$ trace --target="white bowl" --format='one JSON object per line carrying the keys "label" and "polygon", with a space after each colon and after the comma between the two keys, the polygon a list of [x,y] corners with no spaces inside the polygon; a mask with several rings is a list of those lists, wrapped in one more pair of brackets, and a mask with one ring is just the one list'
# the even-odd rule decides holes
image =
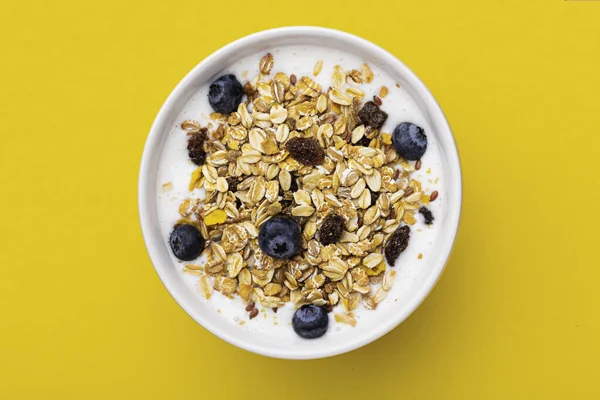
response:
{"label": "white bowl", "polygon": [[[284,27],[260,32],[240,39],[220,49],[198,64],[176,87],[163,105],[152,126],[145,147],[141,164],[139,182],[139,206],[142,231],[150,257],[159,276],[170,293],[186,312],[199,323],[214,334],[234,345],[256,353],[279,358],[298,359],[309,359],[327,357],[347,352],[365,345],[384,335],[405,320],[427,296],[439,278],[449,257],[456,235],[460,218],[462,193],[460,164],[455,143],[449,126],[440,108],[427,88],[407,67],[391,54],[376,45],[361,38],[335,30],[313,27]],[[441,152],[445,179],[445,192],[440,194],[445,200],[444,215],[436,216],[436,223],[443,224],[429,259],[409,287],[402,292],[402,298],[391,306],[373,311],[377,313],[376,324],[359,324],[354,328],[335,335],[327,335],[315,341],[289,337],[276,338],[243,329],[227,320],[199,298],[198,294],[185,281],[171,260],[168,247],[161,234],[157,214],[157,172],[162,151],[168,132],[176,122],[175,118],[197,89],[227,66],[233,64],[242,58],[269,48],[291,44],[314,44],[339,48],[355,54],[385,70],[411,94],[428,120]]]}

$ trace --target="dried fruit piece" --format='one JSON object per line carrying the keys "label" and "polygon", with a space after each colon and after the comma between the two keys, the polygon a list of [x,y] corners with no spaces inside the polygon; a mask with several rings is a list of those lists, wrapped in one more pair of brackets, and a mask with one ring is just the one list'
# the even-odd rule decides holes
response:
{"label": "dried fruit piece", "polygon": [[367,147],[369,147],[371,140],[367,136],[363,136],[356,144],[357,145]]}
{"label": "dried fruit piece", "polygon": [[423,215],[425,222],[426,225],[430,225],[433,223],[434,219],[434,217],[432,213],[428,208],[424,207],[420,207],[419,209],[419,213]]}
{"label": "dried fruit piece", "polygon": [[227,215],[225,211],[218,209],[217,209],[208,214],[204,217],[204,224],[208,226],[224,223],[227,218]]}
{"label": "dried fruit piece", "polygon": [[206,153],[204,149],[204,144],[206,140],[207,136],[207,128],[202,128],[197,132],[190,136],[188,143],[188,154],[192,162],[197,165],[203,165],[206,159]]}
{"label": "dried fruit piece", "polygon": [[332,244],[336,243],[343,234],[345,222],[343,217],[332,213],[327,216],[321,225],[318,231],[319,233],[319,240],[321,244],[326,245]]}
{"label": "dried fruit piece", "polygon": [[369,101],[363,105],[362,109],[359,111],[358,116],[362,123],[374,129],[380,129],[384,124],[388,117],[388,114],[381,110],[377,104],[373,101]]}
{"label": "dried fruit piece", "polygon": [[371,202],[370,204],[371,206],[375,205],[376,202],[380,195],[378,192],[375,192],[371,191]]}
{"label": "dried fruit piece", "polygon": [[405,225],[397,228],[388,241],[385,247],[385,256],[388,263],[392,266],[394,266],[396,260],[401,253],[407,248],[410,236],[410,227]]}
{"label": "dried fruit piece", "polygon": [[237,191],[237,187],[239,183],[239,182],[238,178],[234,177],[227,177],[226,180],[230,191],[235,193]]}
{"label": "dried fruit piece", "polygon": [[365,271],[368,276],[377,276],[379,275],[386,270],[386,266],[385,262],[381,262],[373,268],[372,269],[366,268],[364,269],[367,271]]}
{"label": "dried fruit piece", "polygon": [[295,137],[286,142],[286,148],[292,157],[303,164],[316,166],[322,164],[325,157],[325,153],[315,138],[305,138]]}

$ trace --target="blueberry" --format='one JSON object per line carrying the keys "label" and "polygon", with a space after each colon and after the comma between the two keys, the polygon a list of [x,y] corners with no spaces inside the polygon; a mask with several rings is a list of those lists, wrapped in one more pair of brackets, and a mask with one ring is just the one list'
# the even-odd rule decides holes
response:
{"label": "blueberry", "polygon": [[275,217],[265,222],[260,229],[258,239],[259,246],[263,252],[272,257],[278,259],[288,259],[294,256],[301,248],[301,235],[299,227],[296,222],[288,218],[282,217]]}
{"label": "blueberry", "polygon": [[295,313],[292,320],[292,325],[295,332],[301,337],[305,339],[314,339],[322,336],[327,332],[329,319],[328,318],[327,311],[322,307],[321,307],[310,304],[301,306]]}
{"label": "blueberry", "polygon": [[176,227],[171,234],[169,240],[170,246],[175,256],[179,259],[185,261],[190,261],[195,259],[200,255],[204,248],[205,242],[200,233],[194,226],[187,224],[183,224]]}
{"label": "blueberry", "polygon": [[412,123],[404,122],[395,127],[392,138],[393,145],[399,155],[408,160],[418,160],[423,156],[427,148],[427,138],[422,128]]}
{"label": "blueberry", "polygon": [[237,110],[238,107],[242,100],[243,94],[244,94],[242,85],[235,76],[230,74],[222,76],[212,83],[209,90],[209,102],[211,106],[216,112],[224,114],[229,114]]}

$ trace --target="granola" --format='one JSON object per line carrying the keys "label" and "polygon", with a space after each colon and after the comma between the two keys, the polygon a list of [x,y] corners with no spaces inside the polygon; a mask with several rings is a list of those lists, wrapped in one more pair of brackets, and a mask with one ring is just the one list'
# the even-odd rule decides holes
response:
{"label": "granola", "polygon": [[[245,100],[230,115],[210,114],[215,124],[204,127],[194,120],[183,121],[181,126],[192,139],[190,151],[199,165],[190,177],[189,190],[204,189],[207,196],[202,200],[191,195],[179,206],[182,222],[196,226],[206,242],[206,264],[199,266],[186,266],[183,271],[199,277],[198,289],[208,299],[215,290],[228,297],[241,296],[252,319],[259,313],[254,304],[276,309],[288,303],[342,308],[335,315],[336,321],[355,326],[354,312],[361,302],[368,309],[375,309],[386,297],[394,282],[396,271],[388,268],[385,261],[387,256],[390,266],[406,245],[411,225],[416,223],[415,215],[423,205],[435,200],[437,193],[425,194],[419,182],[411,176],[420,164],[400,158],[392,145],[391,134],[379,131],[388,115],[378,109],[389,90],[382,86],[380,96],[370,101],[356,84],[370,83],[375,76],[367,63],[348,71],[337,65],[333,68],[331,88],[323,88],[309,76],[298,77],[275,71],[275,59],[268,53],[259,61],[259,74],[244,84]],[[298,223],[302,237],[302,251],[289,260],[279,260],[266,255],[257,243],[261,226],[274,216],[287,216]],[[314,65],[313,77],[325,72],[323,62]]]}

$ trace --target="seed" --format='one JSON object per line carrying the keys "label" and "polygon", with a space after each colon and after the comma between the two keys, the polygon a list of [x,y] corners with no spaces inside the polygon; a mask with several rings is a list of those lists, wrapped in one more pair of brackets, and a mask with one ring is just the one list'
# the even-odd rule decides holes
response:
{"label": "seed", "polygon": [[421,161],[419,158],[415,164],[415,170],[420,170],[421,166]]}
{"label": "seed", "polygon": [[249,318],[251,319],[255,318],[258,314],[259,313],[258,309],[254,308],[250,311]]}
{"label": "seed", "polygon": [[373,96],[373,101],[377,106],[381,106],[382,104],[382,99],[377,96]]}
{"label": "seed", "polygon": [[438,191],[435,191],[431,193],[430,198],[430,202],[431,202],[437,199],[438,197],[438,193],[439,195]]}
{"label": "seed", "polygon": [[392,177],[393,180],[397,180],[399,176],[400,172],[400,170],[396,169],[394,172],[393,176]]}
{"label": "seed", "polygon": [[251,302],[246,306],[245,310],[248,312],[253,311],[251,310],[255,309],[255,302]]}
{"label": "seed", "polygon": [[297,83],[297,76],[296,78],[295,74],[291,74],[290,77],[290,82],[293,86],[294,85]]}
{"label": "seed", "polygon": [[[414,191],[414,189],[410,187],[408,188],[407,188],[405,192],[403,197],[407,197],[413,193]],[[433,196],[433,193],[432,194]],[[437,195],[436,196],[437,198]]]}

